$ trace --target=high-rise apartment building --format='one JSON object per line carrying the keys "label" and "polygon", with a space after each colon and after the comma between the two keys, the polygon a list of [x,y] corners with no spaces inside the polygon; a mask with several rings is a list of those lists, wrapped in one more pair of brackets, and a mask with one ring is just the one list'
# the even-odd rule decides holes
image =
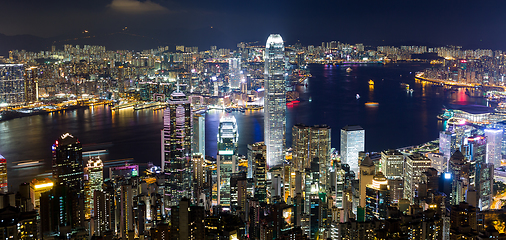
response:
{"label": "high-rise apartment building", "polygon": [[234,116],[225,116],[220,119],[218,138],[217,174],[218,180],[218,204],[224,206],[230,206],[230,178],[231,174],[236,172],[237,164],[237,144],[239,135],[237,131],[237,125],[236,120]]}
{"label": "high-rise apartment building", "polygon": [[191,192],[191,162],[192,116],[190,103],[185,94],[178,90],[172,93],[167,108],[164,112],[164,127],[161,132],[162,148],[162,155],[161,166],[166,178],[165,181],[165,200],[166,206],[176,206],[181,198],[186,197],[190,198]]}
{"label": "high-rise apartment building", "polygon": [[88,162],[87,165],[84,169],[84,173],[86,181],[85,184],[85,212],[86,210],[85,216],[88,220],[92,216],[94,216],[94,201],[95,191],[102,191],[103,179],[103,165],[102,160],[98,157],[91,157]]}
{"label": "high-rise apartment building", "polygon": [[357,173],[359,169],[358,156],[359,158],[359,152],[365,150],[365,131],[362,127],[355,125],[349,125],[341,129],[341,142],[340,147],[342,162],[344,164],[348,164],[353,172]]}
{"label": "high-rise apartment building", "polygon": [[0,64],[0,104],[19,104],[25,102],[25,91],[24,68],[24,64]]}
{"label": "high-rise apartment building", "polygon": [[265,114],[264,121],[264,135],[267,157],[267,164],[268,168],[282,164],[284,160],[284,151],[286,116],[286,108],[285,67],[284,45],[282,37],[278,34],[271,34],[267,40],[264,59],[265,62],[264,71],[265,78],[264,83],[265,92],[264,101],[264,110]]}

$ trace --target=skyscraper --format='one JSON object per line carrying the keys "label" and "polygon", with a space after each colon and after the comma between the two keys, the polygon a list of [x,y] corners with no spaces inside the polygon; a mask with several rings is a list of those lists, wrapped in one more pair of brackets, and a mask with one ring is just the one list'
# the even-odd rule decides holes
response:
{"label": "skyscraper", "polygon": [[365,130],[361,127],[357,125],[347,126],[341,129],[341,143],[340,148],[342,160],[342,164],[348,164],[353,172],[357,173],[359,169],[358,156],[360,151],[364,151],[365,147]]}
{"label": "skyscraper", "polygon": [[404,175],[404,198],[405,198],[411,201],[413,200],[415,196],[419,196],[416,193],[418,189],[420,182],[422,174],[428,170],[431,166],[431,160],[419,153],[414,153],[406,157],[406,161]]}
{"label": "skyscraper", "polygon": [[501,150],[502,146],[503,134],[503,129],[491,129],[487,128],[486,130],[485,128],[485,135],[487,139],[487,149],[486,162],[490,164],[494,164],[495,167],[499,167],[501,163],[502,155]]}
{"label": "skyscraper", "polygon": [[402,178],[404,173],[404,155],[400,152],[398,150],[390,149],[391,150],[386,150],[381,152],[380,170],[382,171],[387,178],[391,179]]}
{"label": "skyscraper", "polygon": [[269,168],[283,163],[284,159],[284,145],[286,117],[286,103],[285,72],[284,44],[282,37],[278,34],[271,34],[267,40],[264,59],[265,63],[264,72],[265,77],[264,86],[265,90],[264,103],[264,110],[265,114],[264,121],[264,135],[267,157],[267,167]]}
{"label": "skyscraper", "polygon": [[192,129],[191,122],[191,110],[190,103],[187,99],[186,95],[178,90],[172,93],[167,108],[164,112],[164,127],[161,132],[162,148],[162,155],[161,166],[165,175],[165,202],[167,206],[176,206],[181,198],[186,197],[190,198],[191,192],[191,133]]}
{"label": "skyscraper", "polygon": [[194,113],[192,117],[193,121],[192,125],[193,129],[192,139],[192,152],[193,154],[197,153],[201,153],[204,157],[205,155],[205,113],[200,114],[198,113]]}
{"label": "skyscraper", "polygon": [[7,163],[5,158],[1,155],[0,156],[0,193],[6,193],[8,192],[7,177]]}
{"label": "skyscraper", "polygon": [[[56,182],[53,195],[56,199],[64,199],[57,203],[60,209],[59,214],[52,215],[52,218],[59,218],[58,223],[59,226],[69,226],[73,229],[83,226],[85,214],[84,201],[84,171],[82,155],[82,145],[76,138],[69,133],[62,134],[52,147],[53,157],[53,177]],[[64,208],[65,210],[60,210]]]}
{"label": "skyscraper", "polygon": [[241,58],[229,58],[228,60],[229,64],[230,86],[231,89],[239,89],[240,87],[242,77],[241,68]]}
{"label": "skyscraper", "polygon": [[366,217],[368,220],[377,219],[381,220],[387,218],[387,209],[389,205],[390,192],[387,178],[379,171],[374,177],[371,184],[366,186]]}
{"label": "skyscraper", "polygon": [[94,199],[95,191],[102,191],[103,177],[103,165],[102,160],[98,157],[93,157],[89,159],[86,167],[84,169],[84,173],[87,180],[85,184],[85,209],[86,213],[84,217],[89,218],[94,215]]}
{"label": "skyscraper", "polygon": [[302,124],[295,124],[292,129],[292,147],[293,145],[292,154],[292,161],[294,165],[295,171],[303,172],[307,168],[311,167],[311,162],[314,158],[318,158],[320,172],[319,185],[322,191],[326,191],[330,185],[327,185],[330,175],[328,171],[330,164],[331,136],[331,131],[330,127],[326,125],[306,126]]}
{"label": "skyscraper", "polygon": [[83,192],[84,173],[84,169],[82,155],[82,145],[76,138],[69,133],[65,133],[56,141],[52,148],[53,152],[53,177],[56,181],[56,185],[64,185],[79,192]]}
{"label": "skyscraper", "polygon": [[0,104],[17,104],[25,102],[25,89],[24,72],[24,68],[23,64],[0,64]]}
{"label": "skyscraper", "polygon": [[369,156],[366,156],[360,165],[359,182],[360,199],[359,206],[364,208],[366,205],[366,189],[367,185],[372,184],[373,179],[375,174],[375,166]]}
{"label": "skyscraper", "polygon": [[220,119],[218,138],[218,155],[217,159],[218,181],[218,204],[224,206],[230,206],[230,178],[231,174],[236,172],[237,162],[237,144],[238,138],[237,125],[236,120],[234,116],[225,116]]}

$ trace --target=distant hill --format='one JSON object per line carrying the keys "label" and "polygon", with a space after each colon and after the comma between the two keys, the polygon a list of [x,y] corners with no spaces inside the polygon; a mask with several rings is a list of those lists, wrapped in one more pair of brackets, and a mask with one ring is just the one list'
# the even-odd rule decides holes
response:
{"label": "distant hill", "polygon": [[16,49],[21,50],[23,49],[29,51],[34,51],[49,50],[51,45],[49,40],[47,39],[31,35],[23,35],[7,36],[0,33],[0,54],[7,57],[10,50]]}
{"label": "distant hill", "polygon": [[79,45],[99,45],[104,46],[109,50],[142,50],[155,48],[159,46],[170,46],[170,51],[175,51],[175,45],[198,46],[200,50],[206,50],[214,45],[220,48],[234,48],[239,41],[237,36],[232,36],[221,31],[215,28],[208,27],[199,29],[162,29],[155,34],[144,34],[125,31],[101,34],[78,34],[44,38],[31,35],[23,35],[7,36],[0,33],[0,55],[7,56],[9,51],[15,49],[19,50],[23,49],[29,51],[36,52],[44,50],[50,50],[52,45],[56,46],[58,49],[62,49],[64,44]]}

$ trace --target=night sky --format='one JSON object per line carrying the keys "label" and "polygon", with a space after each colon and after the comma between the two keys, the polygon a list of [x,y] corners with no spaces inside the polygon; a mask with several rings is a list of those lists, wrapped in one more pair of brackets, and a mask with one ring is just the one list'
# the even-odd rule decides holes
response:
{"label": "night sky", "polygon": [[366,0],[344,1],[258,0],[254,1],[192,0],[178,1],[156,0],[4,0],[0,4],[2,11],[0,15],[0,33],[10,35],[28,34],[55,40],[62,40],[69,36],[83,36],[87,34],[96,38],[92,44],[99,44],[105,37],[116,33],[130,36],[125,41],[134,38],[150,39],[160,45],[193,44],[203,46],[217,45],[221,47],[235,48],[237,42],[265,41],[270,33],[281,33],[288,45],[300,41],[304,44],[320,45],[322,41],[336,40],[348,43],[363,43],[373,45],[391,44],[460,45],[466,48],[486,48],[506,50],[506,1],[494,0],[477,1],[459,0],[418,1],[414,0]]}

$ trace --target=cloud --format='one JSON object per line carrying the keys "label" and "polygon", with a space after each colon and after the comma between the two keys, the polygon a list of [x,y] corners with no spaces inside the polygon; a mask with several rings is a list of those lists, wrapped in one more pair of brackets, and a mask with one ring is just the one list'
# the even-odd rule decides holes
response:
{"label": "cloud", "polygon": [[168,9],[160,5],[149,0],[142,2],[135,0],[113,0],[109,6],[108,4],[108,8],[109,8],[116,11],[121,12],[133,14],[145,13],[162,12],[168,12]]}

